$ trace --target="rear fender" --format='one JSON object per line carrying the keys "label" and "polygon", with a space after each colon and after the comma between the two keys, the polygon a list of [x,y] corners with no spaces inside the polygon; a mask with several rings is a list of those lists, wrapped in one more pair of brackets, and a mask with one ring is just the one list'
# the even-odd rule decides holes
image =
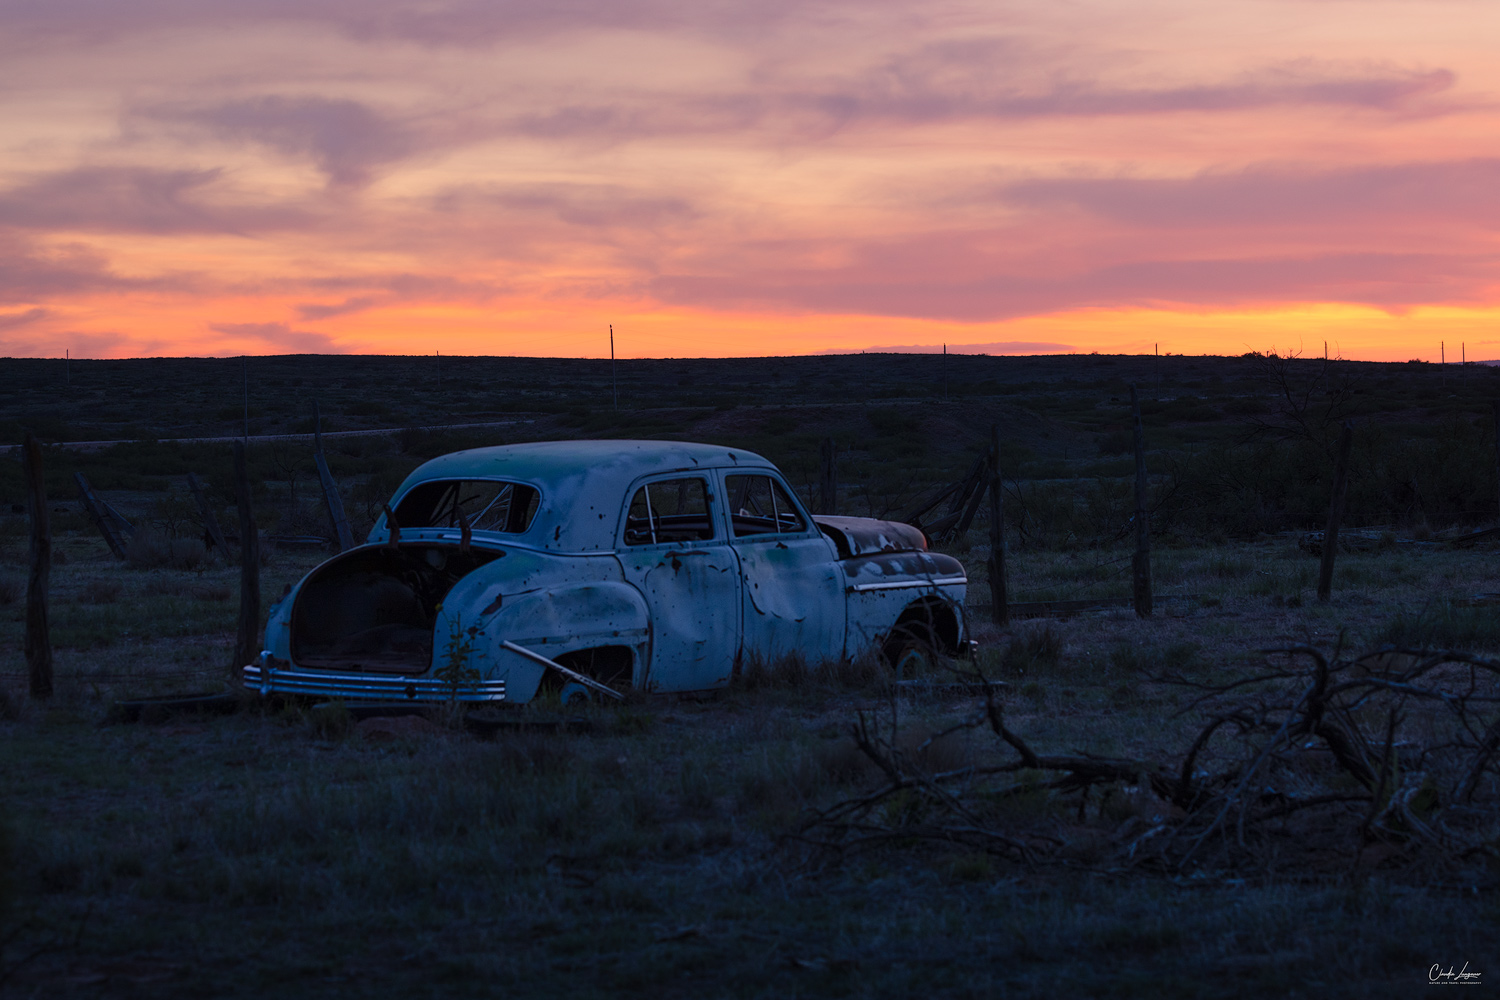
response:
{"label": "rear fender", "polygon": [[645,667],[649,662],[650,618],[644,600],[636,588],[622,582],[602,581],[538,589],[506,597],[490,615],[479,618],[483,645],[486,677],[506,680],[507,701],[518,703],[533,699],[547,668],[502,647],[507,640],[554,660],[567,653],[605,646],[625,646],[632,651],[634,688],[646,688]]}

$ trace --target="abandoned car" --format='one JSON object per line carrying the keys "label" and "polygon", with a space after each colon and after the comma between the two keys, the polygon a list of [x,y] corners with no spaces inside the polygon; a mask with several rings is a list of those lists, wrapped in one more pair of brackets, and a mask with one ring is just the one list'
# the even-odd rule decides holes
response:
{"label": "abandoned car", "polygon": [[811,517],[774,464],[748,451],[702,444],[643,441],[572,441],[518,444],[461,451],[424,463],[400,486],[364,544],[343,552],[312,570],[272,608],[260,660],[245,667],[245,685],[261,692],[374,700],[527,702],[546,692],[562,698],[620,696],[626,691],[687,692],[723,687],[748,664],[794,654],[809,663],[881,653],[904,671],[937,654],[956,655],[966,647],[964,568],[949,556],[928,551],[922,532],[908,525],[856,517]]}

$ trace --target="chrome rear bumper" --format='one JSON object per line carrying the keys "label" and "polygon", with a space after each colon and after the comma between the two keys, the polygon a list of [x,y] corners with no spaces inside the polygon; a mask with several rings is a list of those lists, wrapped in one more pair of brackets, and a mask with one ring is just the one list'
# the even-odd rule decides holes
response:
{"label": "chrome rear bumper", "polygon": [[263,695],[280,694],[335,698],[347,700],[438,702],[454,700],[462,702],[498,702],[505,700],[505,680],[484,680],[461,684],[456,688],[439,679],[358,673],[354,674],[303,671],[250,664],[244,667],[244,686]]}

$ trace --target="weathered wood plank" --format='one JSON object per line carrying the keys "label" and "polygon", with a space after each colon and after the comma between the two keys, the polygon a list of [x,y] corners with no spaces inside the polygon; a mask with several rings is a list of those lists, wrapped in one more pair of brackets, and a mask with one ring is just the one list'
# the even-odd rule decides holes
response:
{"label": "weathered wood plank", "polygon": [[239,518],[241,553],[240,610],[237,636],[231,669],[236,670],[256,660],[260,652],[260,612],[258,535],[252,508],[245,447],[242,441],[233,444],[236,496]]}
{"label": "weathered wood plank", "polygon": [[114,519],[105,510],[93,493],[87,481],[81,472],[75,472],[74,477],[79,489],[81,502],[115,557],[125,559],[124,543],[117,529]]}
{"label": "weathered wood plank", "polygon": [[990,554],[987,567],[992,598],[993,618],[997,625],[1009,624],[1010,610],[1007,593],[1007,586],[1003,508],[1003,483],[1000,462],[1000,435],[998,422],[991,427],[991,476],[989,485],[990,507]]}
{"label": "weathered wood plank", "polygon": [[1147,509],[1148,480],[1145,456],[1144,430],[1136,387],[1131,385],[1131,398],[1134,432],[1135,472],[1135,525],[1136,547],[1132,560],[1132,580],[1134,609],[1138,617],[1147,618],[1153,614],[1153,599],[1151,582],[1149,517]]}
{"label": "weathered wood plank", "polygon": [[204,528],[218,551],[226,558],[231,558],[231,553],[226,539],[215,514],[207,499],[201,484],[193,473],[188,473],[187,482],[200,512]]}
{"label": "weathered wood plank", "polygon": [[27,491],[27,503],[31,530],[30,569],[28,580],[24,650],[28,666],[30,696],[39,699],[51,698],[53,691],[53,660],[48,617],[48,592],[52,554],[50,524],[43,474],[41,447],[34,436],[29,433],[24,438],[23,457]]}

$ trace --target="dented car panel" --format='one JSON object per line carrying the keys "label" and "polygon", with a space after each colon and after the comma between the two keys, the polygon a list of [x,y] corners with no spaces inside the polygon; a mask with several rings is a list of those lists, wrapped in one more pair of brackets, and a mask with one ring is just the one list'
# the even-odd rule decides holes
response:
{"label": "dented car panel", "polygon": [[708,445],[666,442],[588,441],[523,444],[459,452],[426,462],[403,483],[365,543],[317,566],[271,610],[262,660],[246,668],[245,685],[261,692],[406,700],[529,701],[548,691],[567,698],[578,678],[594,689],[681,692],[723,687],[746,662],[799,654],[809,662],[859,656],[901,634],[923,636],[942,651],[956,653],[963,647],[966,576],[957,559],[927,551],[923,534],[911,526],[863,518],[810,516],[773,465],[754,453]]}

